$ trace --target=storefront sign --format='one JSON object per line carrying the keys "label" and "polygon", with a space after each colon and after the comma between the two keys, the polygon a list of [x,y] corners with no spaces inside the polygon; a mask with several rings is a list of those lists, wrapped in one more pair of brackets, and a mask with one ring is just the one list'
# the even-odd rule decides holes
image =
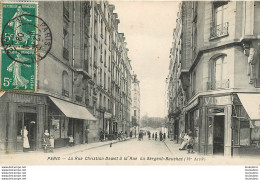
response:
{"label": "storefront sign", "polygon": [[187,111],[191,109],[197,105],[198,105],[198,101],[199,103],[198,99],[199,98],[196,99],[187,106],[186,106],[184,110]]}
{"label": "storefront sign", "polygon": [[232,96],[228,96],[214,97],[210,96],[208,97],[203,97],[203,105],[207,106],[212,105],[223,105],[232,104],[231,97]]}
{"label": "storefront sign", "polygon": [[41,96],[37,96],[31,95],[22,94],[8,93],[8,96],[9,100],[14,101],[12,102],[25,103],[40,104],[44,104],[45,102],[45,98]]}

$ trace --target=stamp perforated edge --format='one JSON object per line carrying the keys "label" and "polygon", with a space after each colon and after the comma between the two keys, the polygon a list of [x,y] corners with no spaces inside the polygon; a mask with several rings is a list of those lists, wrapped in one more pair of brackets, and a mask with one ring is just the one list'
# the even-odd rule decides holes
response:
{"label": "stamp perforated edge", "polygon": [[[5,2],[0,2],[0,28],[2,33],[3,11],[3,4],[7,4],[11,3],[18,4],[32,4],[32,3],[36,5],[36,14],[34,15],[38,16],[39,14],[39,2],[35,1],[3,1]],[[0,92],[14,92],[18,93],[20,92],[25,93],[23,92],[33,93],[38,92],[38,80],[39,76],[38,67],[38,61],[36,61],[35,64],[35,89],[33,90],[2,90],[1,85],[2,84],[1,79],[1,75],[2,73],[0,72]],[[4,49],[2,45],[2,43],[0,43],[0,54],[1,52],[0,59],[0,71],[1,71],[2,52]],[[38,20],[37,18],[37,22],[38,24]]]}

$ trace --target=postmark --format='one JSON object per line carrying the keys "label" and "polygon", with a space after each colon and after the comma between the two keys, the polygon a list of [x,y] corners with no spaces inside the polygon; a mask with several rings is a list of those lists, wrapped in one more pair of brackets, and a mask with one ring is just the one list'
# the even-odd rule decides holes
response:
{"label": "postmark", "polygon": [[3,90],[9,90],[30,91],[36,91],[36,63],[28,64],[24,64],[29,61],[30,63],[31,59],[35,58],[35,50],[29,50],[25,49],[27,50],[18,50],[10,52],[9,52],[14,58],[14,60],[9,58],[5,50],[1,50],[1,60],[0,64],[1,70],[0,89]]}
{"label": "postmark", "polygon": [[[4,4],[3,6],[2,31],[2,35],[1,42],[7,56],[11,59],[15,61],[19,62],[23,64],[31,64],[36,62],[45,58],[51,49],[52,45],[52,34],[49,26],[45,23],[43,19],[37,16],[37,9],[35,4]],[[21,53],[20,49],[35,50],[35,57],[30,60],[26,62],[17,60],[16,55],[15,57],[16,53]]]}

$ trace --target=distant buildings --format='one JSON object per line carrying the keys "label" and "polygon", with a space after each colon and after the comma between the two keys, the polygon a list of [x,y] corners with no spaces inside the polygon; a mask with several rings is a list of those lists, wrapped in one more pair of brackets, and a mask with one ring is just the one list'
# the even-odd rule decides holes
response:
{"label": "distant buildings", "polygon": [[169,74],[167,79],[168,91],[168,114],[170,127],[174,132],[174,139],[180,143],[180,134],[183,132],[188,132],[188,129],[192,130],[195,141],[195,148],[198,153],[210,155],[221,154],[226,156],[259,154],[255,147],[259,141],[260,131],[260,80],[260,63],[259,59],[260,45],[259,46],[260,25],[258,19],[260,7],[260,2],[237,1],[191,2],[187,1],[180,3],[178,17],[176,27],[173,34],[174,38],[170,56]]}
{"label": "distant buildings", "polygon": [[[137,76],[135,73],[132,77],[133,81],[132,79],[132,108],[131,112],[132,118],[132,123],[137,123],[132,125],[134,125],[134,129],[132,129],[132,131],[138,133],[140,129],[139,130],[140,124],[140,85],[139,87],[140,82],[137,78]],[[136,122],[133,121],[137,120],[136,121]]]}
{"label": "distant buildings", "polygon": [[[114,11],[115,7],[106,1],[76,1],[46,2],[38,2],[39,16],[47,23],[51,30],[53,39],[52,49],[48,54],[46,58],[40,61],[38,68],[39,73],[38,78],[38,93],[33,93],[9,92],[1,93],[0,104],[0,151],[23,151],[23,132],[21,135],[21,131],[26,125],[31,151],[42,149],[42,137],[44,130],[48,130],[55,140],[55,147],[62,147],[68,145],[68,136],[73,135],[75,144],[79,144],[95,142],[100,140],[100,138],[111,139],[116,138],[116,133],[122,131],[129,135],[131,124],[131,99],[132,69],[128,55],[124,34],[118,32],[118,27],[119,21],[118,16]],[[99,137],[102,130],[106,136]]]}

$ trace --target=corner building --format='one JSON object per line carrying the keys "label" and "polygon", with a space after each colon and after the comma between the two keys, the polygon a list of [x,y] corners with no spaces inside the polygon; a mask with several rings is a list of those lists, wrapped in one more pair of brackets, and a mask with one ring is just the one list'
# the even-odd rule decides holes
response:
{"label": "corner building", "polygon": [[260,102],[260,90],[259,81],[260,77],[259,42],[259,23],[258,19],[260,6],[260,2],[247,2],[243,1],[237,2],[223,1],[225,2],[182,2],[180,11],[182,20],[182,42],[180,68],[177,72],[177,81],[180,81],[185,96],[183,99],[184,107],[180,110],[184,117],[179,121],[185,125],[185,131],[191,128],[195,141],[195,148],[198,153],[209,155],[242,156],[253,155],[260,155],[256,147],[259,142],[260,130],[260,112],[259,108]]}
{"label": "corner building", "polygon": [[21,131],[26,125],[28,132],[28,136],[30,147],[29,151],[41,150],[44,130],[48,130],[55,140],[55,148],[64,147],[68,145],[68,136],[73,135],[75,145],[87,143],[96,142],[100,140],[100,131],[106,132],[102,139],[112,139],[116,137],[116,133],[122,130],[128,133],[130,128],[131,98],[131,66],[127,54],[126,42],[123,34],[118,32],[118,26],[119,20],[117,16],[113,11],[115,7],[106,1],[90,1],[82,2],[63,1],[59,2],[38,2],[39,16],[47,23],[51,30],[53,39],[52,48],[44,60],[39,62],[38,67],[38,89],[37,93],[6,92],[0,92],[0,120],[1,124],[0,131],[0,152],[15,152],[23,150],[23,135]]}

